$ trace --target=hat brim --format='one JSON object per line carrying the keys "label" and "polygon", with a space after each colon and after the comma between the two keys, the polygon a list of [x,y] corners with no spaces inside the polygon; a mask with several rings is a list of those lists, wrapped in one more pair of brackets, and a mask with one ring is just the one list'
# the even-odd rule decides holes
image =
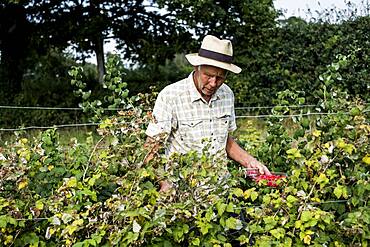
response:
{"label": "hat brim", "polygon": [[233,64],[226,63],[211,59],[199,56],[198,53],[191,53],[193,54],[189,54],[185,55],[186,59],[188,60],[190,64],[194,66],[205,65],[209,65],[225,69],[232,72],[237,74],[241,72],[242,70],[241,68]]}

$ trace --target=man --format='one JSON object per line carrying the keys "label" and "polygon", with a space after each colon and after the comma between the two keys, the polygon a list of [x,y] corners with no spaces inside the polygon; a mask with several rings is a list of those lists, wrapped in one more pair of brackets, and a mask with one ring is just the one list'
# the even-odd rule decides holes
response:
{"label": "man", "polygon": [[[166,142],[166,154],[170,155],[175,152],[182,153],[186,153],[192,150],[202,151],[205,146],[209,147],[209,153],[214,154],[224,151],[232,159],[247,168],[253,168],[258,170],[259,174],[270,174],[269,170],[262,164],[240,147],[229,134],[236,129],[234,106],[234,95],[230,88],[224,83],[228,71],[238,74],[242,69],[232,63],[233,54],[232,43],[228,40],[222,40],[210,35],[206,35],[203,40],[199,52],[185,55],[190,64],[194,66],[194,70],[187,78],[165,87],[159,94],[153,110],[153,122],[150,123],[146,132],[148,136],[146,146],[150,147],[152,152],[149,152],[146,162],[151,159],[153,154],[158,148],[155,137],[164,133],[168,134],[168,138]],[[161,183],[161,191],[166,191],[171,186],[165,181]]]}

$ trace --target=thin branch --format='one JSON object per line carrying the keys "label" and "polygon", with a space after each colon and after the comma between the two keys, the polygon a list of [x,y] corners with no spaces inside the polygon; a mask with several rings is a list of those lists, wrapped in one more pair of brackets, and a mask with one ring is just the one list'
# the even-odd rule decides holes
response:
{"label": "thin branch", "polygon": [[94,148],[91,153],[85,169],[83,176],[83,180],[85,180],[85,177],[91,161],[92,157],[96,150],[98,146],[105,137],[104,135],[97,143],[94,147]]}

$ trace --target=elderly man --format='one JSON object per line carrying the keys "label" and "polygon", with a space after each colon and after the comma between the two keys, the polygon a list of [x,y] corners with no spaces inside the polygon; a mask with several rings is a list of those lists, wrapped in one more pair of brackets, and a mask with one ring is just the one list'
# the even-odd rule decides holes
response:
{"label": "elderly man", "polygon": [[[232,63],[233,50],[231,41],[218,39],[216,36],[208,35],[204,37],[198,53],[189,54],[185,56],[189,62],[194,68],[193,72],[186,78],[170,85],[164,88],[159,94],[154,106],[153,115],[154,119],[149,125],[146,131],[148,138],[146,145],[151,147],[152,153],[149,153],[146,161],[150,160],[158,145],[154,140],[155,137],[164,133],[168,134],[166,144],[166,154],[170,155],[175,152],[184,153],[194,150],[201,152],[207,143],[209,148],[209,152],[213,154],[224,152],[232,159],[247,168],[253,168],[258,170],[259,174],[270,174],[268,169],[238,145],[229,133],[236,129],[234,106],[234,95],[231,89],[225,84],[224,84],[228,71],[238,74],[242,69]],[[170,185],[165,181],[161,183],[161,190],[166,191]],[[208,139],[208,143],[204,141]]]}

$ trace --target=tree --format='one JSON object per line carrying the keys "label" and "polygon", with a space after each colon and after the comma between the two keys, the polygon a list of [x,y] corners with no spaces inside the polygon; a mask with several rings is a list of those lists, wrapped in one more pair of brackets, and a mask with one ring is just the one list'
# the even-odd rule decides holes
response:
{"label": "tree", "polygon": [[[1,29],[3,36],[1,50],[4,63],[12,64],[4,58],[13,56],[7,56],[9,50],[21,52],[20,47],[27,47],[19,44],[23,39],[15,37],[13,33],[6,33],[6,27],[11,27],[12,23],[21,19],[24,21],[24,25],[16,28],[17,34],[22,35],[32,41],[32,49],[44,54],[48,49],[55,48],[64,49],[68,47],[74,47],[82,60],[91,52],[96,53],[99,76],[99,81],[102,82],[104,71],[104,43],[106,39],[111,38],[118,39],[119,48],[123,49],[124,57],[134,62],[149,63],[162,63],[165,57],[174,56],[175,50],[184,44],[191,37],[184,28],[179,28],[164,14],[160,12],[154,2],[140,0],[136,1],[120,0],[107,1],[89,0],[61,0],[47,1],[23,0],[16,3],[9,2],[1,5],[3,15],[8,15],[2,19]],[[22,10],[22,14],[17,15],[9,14],[11,8]],[[27,56],[22,53],[18,57]],[[178,42],[181,45],[173,45]],[[20,77],[23,73],[17,73]]]}
{"label": "tree", "polygon": [[29,1],[27,8],[30,14],[31,20],[38,28],[41,43],[63,47],[74,46],[79,53],[83,54],[93,52],[96,54],[100,82],[102,81],[104,72],[104,41],[109,38],[118,39],[119,47],[123,49],[124,57],[133,61],[150,62],[155,61],[159,58],[165,56],[172,52],[172,57],[174,54],[173,49],[162,49],[163,45],[167,47],[165,42],[172,39],[176,30],[176,26],[169,21],[166,15],[161,14],[155,7],[154,2],[149,2],[150,5],[145,5],[143,0],[136,1],[120,0],[109,1],[87,0],[73,1],[58,0],[54,1]]}
{"label": "tree", "polygon": [[22,77],[24,70],[24,59],[27,54],[30,40],[29,39],[29,34],[30,26],[26,19],[26,11],[24,7],[20,5],[10,3],[6,5],[0,3],[0,49],[1,53],[0,70],[0,88],[6,88],[6,95],[2,96],[10,95],[20,90],[21,86]]}
{"label": "tree", "polygon": [[[250,86],[263,83],[263,79],[254,81],[252,79],[261,78],[260,74],[265,74],[260,69],[269,65],[271,46],[277,28],[277,24],[276,20],[280,13],[279,11],[275,10],[272,0],[257,0],[243,1],[233,0],[221,1],[207,0],[199,1],[177,0],[158,0],[160,6],[166,9],[173,14],[180,25],[192,30],[198,40],[188,45],[188,49],[193,52],[198,49],[200,40],[207,34],[212,34],[219,37],[229,39],[232,41],[234,49],[234,62],[244,69],[235,81],[232,74],[228,83],[237,92],[236,97],[236,101],[240,103],[248,101],[246,96],[251,96],[243,92],[248,93]],[[256,95],[259,99],[261,97]]]}
{"label": "tree", "polygon": [[[224,38],[231,39],[236,48],[234,56],[238,56],[243,53],[242,47],[250,49],[247,44],[260,43],[263,38],[272,32],[265,32],[277,26],[275,20],[279,13],[274,8],[273,1],[269,0],[257,1],[258,0],[246,1],[231,0],[221,1],[207,0],[194,2],[186,0],[158,0],[159,6],[166,9],[176,20],[179,25],[188,29],[192,30],[197,38],[202,39],[205,34],[212,34]],[[197,48],[199,44],[193,43]]]}

